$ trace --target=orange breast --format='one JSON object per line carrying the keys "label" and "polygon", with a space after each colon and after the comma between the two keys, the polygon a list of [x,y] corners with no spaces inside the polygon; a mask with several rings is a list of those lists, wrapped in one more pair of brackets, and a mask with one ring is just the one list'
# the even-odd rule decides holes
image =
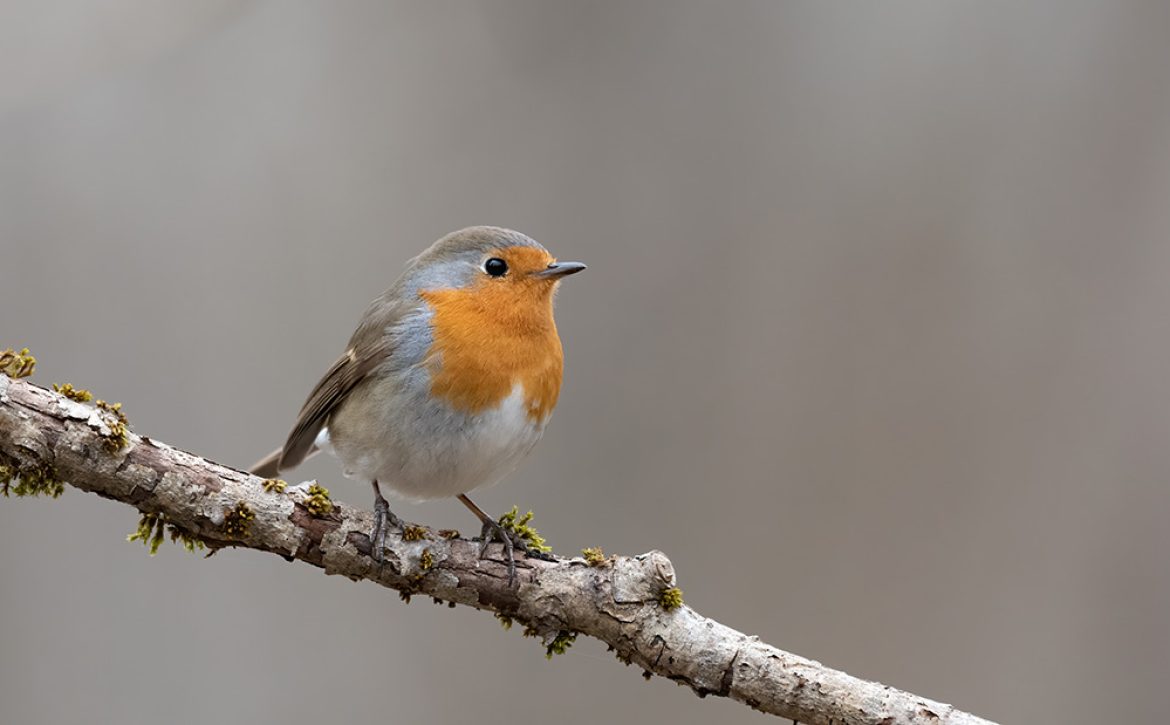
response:
{"label": "orange breast", "polygon": [[486,278],[465,289],[426,290],[419,294],[432,306],[433,342],[429,357],[432,379],[432,394],[446,401],[457,410],[474,413],[494,408],[512,393],[517,383],[522,386],[529,418],[538,423],[546,421],[556,404],[562,379],[563,352],[552,314],[552,288],[545,284],[504,284]]}

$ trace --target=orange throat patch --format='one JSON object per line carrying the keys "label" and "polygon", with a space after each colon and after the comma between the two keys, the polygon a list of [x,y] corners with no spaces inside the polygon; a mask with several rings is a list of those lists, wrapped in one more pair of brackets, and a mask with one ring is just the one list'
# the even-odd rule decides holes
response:
{"label": "orange throat patch", "polygon": [[[528,418],[538,424],[546,422],[558,400],[563,370],[563,351],[553,317],[553,285],[541,280],[518,278],[505,281],[484,276],[467,288],[426,290],[419,294],[432,308],[433,341],[428,357],[432,394],[446,401],[457,410],[473,414],[496,408],[521,385]],[[552,261],[542,254],[542,260],[531,260],[531,265],[542,268]],[[538,254],[540,250],[508,249],[512,257],[521,252]]]}

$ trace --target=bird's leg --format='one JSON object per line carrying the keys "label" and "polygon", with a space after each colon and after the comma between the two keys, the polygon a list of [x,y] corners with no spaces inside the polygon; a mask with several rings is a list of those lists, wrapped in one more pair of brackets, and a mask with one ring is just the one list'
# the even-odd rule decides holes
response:
{"label": "bird's leg", "polygon": [[508,570],[509,586],[516,586],[514,550],[518,549],[527,556],[532,556],[533,552],[522,537],[506,530],[495,520],[474,503],[464,494],[460,494],[456,497],[482,521],[481,539],[479,550],[479,557],[484,558],[488,546],[493,540],[500,541],[503,545]]}
{"label": "bird's leg", "polygon": [[370,534],[371,554],[374,560],[379,564],[383,563],[387,526],[402,528],[402,521],[390,509],[387,501],[382,494],[377,479],[371,481],[375,496],[374,509],[374,526]]}

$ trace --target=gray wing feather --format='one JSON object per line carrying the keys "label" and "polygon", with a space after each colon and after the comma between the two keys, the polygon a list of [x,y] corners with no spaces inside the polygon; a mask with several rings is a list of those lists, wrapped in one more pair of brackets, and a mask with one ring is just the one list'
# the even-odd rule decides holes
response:
{"label": "gray wing feather", "polygon": [[384,338],[359,351],[353,348],[335,361],[308,397],[283,448],[277,469],[281,471],[297,467],[312,451],[317,437],[331,415],[357,385],[367,378],[372,371],[384,362],[390,353]]}

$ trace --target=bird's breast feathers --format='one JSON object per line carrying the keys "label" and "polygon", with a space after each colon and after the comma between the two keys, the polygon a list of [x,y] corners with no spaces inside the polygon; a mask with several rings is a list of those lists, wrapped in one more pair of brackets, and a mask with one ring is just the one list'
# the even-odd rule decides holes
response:
{"label": "bird's breast feathers", "polygon": [[517,299],[519,293],[510,289],[476,290],[449,289],[426,291],[419,294],[430,305],[432,344],[426,358],[432,394],[458,411],[475,414],[499,408],[518,389],[522,391],[524,412],[532,422],[544,424],[557,402],[563,374],[563,352],[552,314],[552,299]]}

